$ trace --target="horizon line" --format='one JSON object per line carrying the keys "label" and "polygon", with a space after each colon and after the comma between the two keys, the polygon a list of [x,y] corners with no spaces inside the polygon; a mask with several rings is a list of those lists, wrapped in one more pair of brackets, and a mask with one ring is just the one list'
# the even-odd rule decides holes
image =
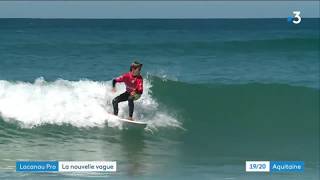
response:
{"label": "horizon line", "polygon": [[[180,17],[170,18],[90,18],[92,17],[84,18],[66,18],[56,17],[38,18],[26,17],[28,18],[21,17],[23,18],[17,17],[3,17],[5,18],[0,17],[0,19],[40,19],[47,20],[45,19],[52,20],[57,19],[76,20],[185,20],[200,20],[205,19],[203,20],[216,19],[287,19],[287,17],[271,17],[267,18],[263,17],[264,18],[258,17],[244,17],[226,18],[222,17],[212,18],[201,18],[197,17],[193,18],[184,18]],[[320,19],[320,17],[305,17],[302,19]]]}

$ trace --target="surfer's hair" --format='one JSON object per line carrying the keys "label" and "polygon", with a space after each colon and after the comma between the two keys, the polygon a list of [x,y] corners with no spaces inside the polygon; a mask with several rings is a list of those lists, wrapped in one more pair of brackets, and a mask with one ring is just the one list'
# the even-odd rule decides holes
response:
{"label": "surfer's hair", "polygon": [[130,71],[132,71],[133,67],[135,69],[136,68],[140,68],[141,69],[143,65],[143,64],[137,61],[134,61],[130,66]]}

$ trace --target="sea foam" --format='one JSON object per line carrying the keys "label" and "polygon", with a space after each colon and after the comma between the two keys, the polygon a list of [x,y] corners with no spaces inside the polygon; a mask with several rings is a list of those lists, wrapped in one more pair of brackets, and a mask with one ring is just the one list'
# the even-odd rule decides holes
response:
{"label": "sea foam", "polygon": [[[35,79],[34,83],[24,82],[12,82],[4,80],[0,80],[0,112],[3,119],[8,122],[16,122],[26,129],[45,124],[54,124],[58,125],[69,124],[78,127],[104,127],[106,124],[111,127],[117,127],[121,128],[121,124],[113,116],[108,114],[113,112],[111,102],[114,97],[125,91],[125,86],[122,84],[117,85],[117,93],[111,92],[111,81],[94,81],[85,79],[77,81],[72,81],[61,79],[52,82],[48,82],[42,77]],[[159,127],[181,127],[181,123],[176,118],[171,115],[169,115],[163,107],[160,111],[159,105],[156,100],[152,98],[151,91],[151,82],[146,79],[144,82],[144,92],[140,99],[135,102],[135,107],[134,118],[148,123],[148,127],[152,129]],[[124,117],[128,117],[128,106],[126,101],[119,104],[119,116]]]}

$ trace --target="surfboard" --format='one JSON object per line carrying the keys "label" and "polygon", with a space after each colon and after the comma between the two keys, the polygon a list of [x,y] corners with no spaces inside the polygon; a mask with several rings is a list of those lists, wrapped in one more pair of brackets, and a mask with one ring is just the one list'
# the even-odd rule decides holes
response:
{"label": "surfboard", "polygon": [[142,129],[146,128],[147,124],[146,122],[145,122],[134,120],[133,121],[128,119],[122,118],[114,115],[110,113],[107,113],[112,116],[117,120],[121,122],[123,126],[130,129],[131,128],[135,128]]}

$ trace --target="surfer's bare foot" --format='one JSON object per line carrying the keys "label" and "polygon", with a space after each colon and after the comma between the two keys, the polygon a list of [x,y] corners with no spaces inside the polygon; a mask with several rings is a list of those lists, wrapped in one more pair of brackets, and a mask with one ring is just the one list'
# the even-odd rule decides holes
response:
{"label": "surfer's bare foot", "polygon": [[128,120],[134,121],[132,117],[128,117]]}

